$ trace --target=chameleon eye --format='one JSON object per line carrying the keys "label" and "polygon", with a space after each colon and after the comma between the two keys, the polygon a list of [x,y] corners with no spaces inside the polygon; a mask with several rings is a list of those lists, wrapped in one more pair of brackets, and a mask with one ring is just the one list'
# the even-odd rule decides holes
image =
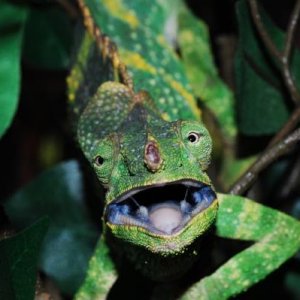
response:
{"label": "chameleon eye", "polygon": [[97,166],[102,166],[104,162],[104,158],[101,156],[99,155],[95,157],[94,162]]}
{"label": "chameleon eye", "polygon": [[190,132],[188,135],[187,140],[188,138],[189,142],[194,144],[198,142],[201,136],[199,133],[194,132]]}
{"label": "chameleon eye", "polygon": [[110,135],[103,139],[99,140],[94,148],[92,154],[91,152],[90,160],[96,173],[98,180],[103,184],[107,184],[110,180],[113,169],[116,162],[118,153],[116,152],[116,148],[118,144],[118,141],[114,135]]}

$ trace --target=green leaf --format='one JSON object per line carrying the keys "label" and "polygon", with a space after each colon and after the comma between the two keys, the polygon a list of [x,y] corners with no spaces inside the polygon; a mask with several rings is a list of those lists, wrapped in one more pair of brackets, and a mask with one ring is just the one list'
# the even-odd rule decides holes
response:
{"label": "green leaf", "polygon": [[48,221],[50,220],[44,218],[18,234],[10,238],[0,241],[0,299],[8,299],[29,300],[34,299],[36,280],[38,259],[42,241],[48,227]]}
{"label": "green leaf", "polygon": [[78,164],[74,161],[70,161],[62,163],[44,173],[9,199],[6,203],[5,207],[7,214],[14,223],[19,227],[23,227],[40,217],[45,215],[49,216],[51,221],[49,229],[43,245],[41,255],[40,268],[57,283],[61,290],[71,295],[79,286],[84,277],[85,270],[97,239],[97,234],[95,229],[89,220],[89,217],[83,202],[84,196],[81,175]]}
{"label": "green leaf", "polygon": [[[237,98],[237,115],[239,128],[242,133],[249,135],[259,135],[272,134],[278,131],[288,119],[289,115],[288,105],[285,100],[286,98],[286,91],[281,77],[276,64],[262,44],[260,38],[255,30],[247,4],[247,1],[242,0],[237,2],[236,10],[239,29],[239,36],[238,49],[236,54],[235,63]],[[284,35],[271,21],[264,12],[261,6],[262,19],[274,43],[281,49],[284,41]]]}
{"label": "green leaf", "polygon": [[18,101],[20,85],[20,60],[23,29],[27,14],[27,8],[22,5],[15,5],[7,1],[1,1],[0,4],[0,138],[9,126],[15,113]]}
{"label": "green leaf", "polygon": [[200,98],[203,102],[211,111],[218,121],[225,138],[230,139],[234,138],[236,134],[236,128],[234,110],[234,101],[232,92],[219,77],[214,61],[210,45],[209,33],[206,24],[192,15],[192,14],[186,7],[182,7],[179,16],[179,43],[185,69],[190,83],[196,96]]}
{"label": "green leaf", "polygon": [[292,294],[292,299],[300,299],[300,274],[295,272],[289,272],[286,277],[284,281],[285,281],[285,285],[289,291],[290,294]]}
{"label": "green leaf", "polygon": [[220,181],[225,192],[227,192],[229,189],[242,175],[257,158],[256,156],[252,156],[244,158],[239,158],[235,157],[232,153],[226,153],[226,156],[224,160],[218,176],[219,180]]}
{"label": "green leaf", "polygon": [[72,43],[72,38],[73,34],[72,29],[71,22],[67,15],[60,7],[52,6],[44,6],[46,7],[33,8],[31,9],[26,23],[24,39],[23,56],[24,61],[32,66],[52,70],[67,69],[70,64],[70,54]]}

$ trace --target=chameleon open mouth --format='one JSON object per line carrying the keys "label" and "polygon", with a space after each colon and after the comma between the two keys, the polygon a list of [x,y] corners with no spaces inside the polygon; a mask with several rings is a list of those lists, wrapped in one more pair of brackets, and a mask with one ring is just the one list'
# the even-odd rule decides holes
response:
{"label": "chameleon open mouth", "polygon": [[132,190],[123,195],[108,205],[106,213],[106,219],[110,224],[135,226],[142,227],[155,234],[164,235],[173,235],[180,231],[192,218],[200,213],[210,206],[216,198],[216,195],[210,186],[191,180],[186,180],[178,182],[153,185],[140,189]]}

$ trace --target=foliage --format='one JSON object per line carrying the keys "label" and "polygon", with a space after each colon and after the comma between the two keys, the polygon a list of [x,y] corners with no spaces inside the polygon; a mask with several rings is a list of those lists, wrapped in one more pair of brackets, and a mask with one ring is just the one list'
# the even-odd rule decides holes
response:
{"label": "foliage", "polygon": [[[263,41],[246,0],[238,0],[236,4],[236,29],[234,33],[238,40],[234,59],[235,85],[233,92],[219,75],[221,62],[216,50],[216,36],[208,26],[184,7],[179,7],[178,53],[194,93],[199,99],[199,105],[209,112],[203,118],[211,128],[214,141],[221,153],[217,162],[213,164],[212,173],[217,186],[225,190],[246,171],[252,162],[271,153],[268,148],[263,152],[263,145],[257,137],[261,136],[269,142],[274,134],[281,141],[299,124],[299,115],[292,125],[286,125],[297,108],[285,79],[282,63]],[[32,181],[24,187],[22,180],[14,180],[9,176],[14,172],[4,172],[3,179],[13,186],[14,195],[9,197],[0,191],[6,213],[12,227],[21,232],[0,241],[0,299],[33,299],[37,268],[57,285],[62,294],[71,295],[77,290],[82,280],[97,237],[97,227],[100,222],[98,207],[93,219],[94,206],[89,203],[90,198],[79,163],[72,160],[59,163],[35,178],[28,176]],[[13,1],[5,0],[0,3],[0,138],[12,124],[16,125],[23,119],[19,115],[13,123],[21,90],[21,69],[29,78],[33,69],[54,77],[58,74],[65,76],[72,60],[72,50],[77,47],[77,40],[73,38],[77,14],[70,13],[67,8],[51,1]],[[295,151],[287,154],[283,164],[277,164],[271,169],[267,169],[267,165],[262,165],[258,172],[265,171],[252,193],[257,201],[269,197],[274,200],[270,205],[282,210],[295,212],[299,202],[299,189],[295,183],[299,182],[300,155]],[[260,4],[261,20],[275,47],[282,54],[287,44],[287,32],[281,29]],[[290,54],[288,67],[294,80],[294,89],[300,89],[300,54],[294,47]],[[299,271],[288,273],[284,281],[296,300],[299,295]],[[65,158],[82,159],[75,151],[76,145],[65,140]],[[21,178],[23,154],[27,149],[23,144],[15,158],[15,163]],[[33,138],[23,127],[17,137],[24,135],[31,147],[40,136]],[[236,149],[256,155],[241,157]],[[55,107],[58,115],[66,109],[63,105]],[[29,167],[26,171],[35,175],[41,171]],[[26,103],[20,106],[21,113],[28,112]],[[69,126],[67,118],[63,113],[63,127]],[[3,140],[16,132],[11,128]],[[284,126],[284,134],[278,137],[277,133]],[[55,132],[64,141],[65,133]],[[249,142],[239,144],[239,136]],[[45,216],[49,216],[49,228],[47,232],[47,222]],[[28,88],[39,89],[34,83]],[[222,169],[219,177],[213,175]],[[54,144],[51,151],[58,151]],[[35,101],[44,101],[36,96]],[[250,144],[252,149],[245,149]],[[154,62],[159,66],[160,60]],[[61,94],[66,92],[62,87]],[[41,158],[37,155],[36,162]]]}
{"label": "foliage", "polygon": [[81,173],[78,164],[74,161],[68,161],[60,164],[42,174],[28,185],[23,188],[6,201],[5,206],[6,211],[10,219],[17,228],[24,228],[39,218],[47,215],[50,219],[49,229],[41,249],[39,266],[41,270],[57,283],[61,290],[69,294],[74,293],[83,279],[88,260],[92,252],[96,239],[97,234],[95,229],[91,223],[84,204],[84,197]]}
{"label": "foliage", "polygon": [[65,69],[70,67],[70,54],[72,42],[72,28],[71,21],[62,10],[57,7],[49,7],[48,9],[42,9],[32,8],[28,15],[28,19],[26,23],[24,35],[23,56],[24,61],[34,67],[53,70],[58,69]]}
{"label": "foliage", "polygon": [[[235,67],[237,87],[237,114],[240,132],[250,135],[258,135],[271,134],[276,132],[282,127],[289,117],[289,104],[286,100],[286,89],[282,80],[281,75],[276,66],[275,62],[262,44],[257,33],[250,15],[249,9],[246,1],[238,1],[236,8],[237,17],[239,28],[239,39]],[[268,17],[264,13],[263,19],[273,40],[277,42],[279,48],[283,49],[284,37],[283,32],[274,25]],[[299,65],[298,60],[299,54],[294,55],[293,66]]]}
{"label": "foliage", "polygon": [[233,93],[219,77],[214,61],[210,45],[209,33],[206,24],[198,19],[186,8],[182,8],[179,17],[179,26],[180,30],[179,35],[179,42],[186,71],[194,92],[211,111],[212,114],[216,115],[216,119],[219,120],[221,129],[225,139],[230,141],[235,138],[237,130],[235,122],[234,104]]}
{"label": "foliage", "polygon": [[0,3],[0,58],[0,83],[1,81],[0,90],[0,137],[2,136],[10,124],[17,108],[20,86],[20,59],[24,25],[27,17],[27,7],[20,5],[14,5],[5,0]]}
{"label": "foliage", "polygon": [[38,256],[44,235],[47,230],[48,224],[48,220],[44,218],[38,221],[23,231],[13,236],[3,240],[0,243],[1,268],[0,277],[0,299],[33,299],[35,292],[37,265]]}

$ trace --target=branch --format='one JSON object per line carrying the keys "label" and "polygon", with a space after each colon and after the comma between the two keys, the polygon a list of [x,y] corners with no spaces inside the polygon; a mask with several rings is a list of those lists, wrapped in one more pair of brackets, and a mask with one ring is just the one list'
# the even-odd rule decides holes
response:
{"label": "branch", "polygon": [[290,17],[287,33],[285,43],[285,47],[283,55],[285,57],[287,57],[287,61],[289,61],[290,57],[291,50],[292,48],[292,44],[297,23],[299,18],[300,6],[300,1],[298,0]]}
{"label": "branch", "polygon": [[292,45],[295,29],[299,18],[300,6],[300,0],[297,0],[296,4],[290,18],[283,52],[280,51],[274,43],[266,30],[261,17],[256,0],[248,0],[250,7],[251,14],[256,28],[265,46],[274,57],[280,62],[282,75],[286,86],[288,89],[291,97],[294,102],[297,106],[300,105],[300,94],[297,88],[292,75],[289,67]]}
{"label": "branch", "polygon": [[288,120],[279,132],[273,138],[269,144],[268,147],[270,147],[279,142],[289,133],[296,127],[299,122],[300,118],[300,107],[297,107],[293,112],[291,116],[290,116]]}
{"label": "branch", "polygon": [[300,6],[300,0],[297,0],[293,11],[290,18],[286,36],[284,52],[283,53],[282,58],[283,78],[284,76],[285,83],[295,104],[299,105],[300,103],[300,95],[290,70],[290,62],[292,46],[295,31],[297,23],[299,18]]}
{"label": "branch", "polygon": [[275,57],[280,61],[282,60],[282,56],[281,52],[277,49],[277,47],[273,42],[265,28],[260,14],[256,0],[249,0],[250,9],[253,20],[257,30],[263,42],[266,47],[274,57]]}
{"label": "branch", "polygon": [[296,143],[300,141],[300,127],[280,142],[276,144],[271,147],[266,149],[256,161],[232,187],[229,191],[229,193],[239,195],[244,193],[251,185],[256,179],[259,173],[279,157],[287,153]]}
{"label": "branch", "polygon": [[77,18],[79,15],[79,11],[75,5],[71,2],[68,0],[56,0],[57,3],[62,6],[71,18]]}
{"label": "branch", "polygon": [[295,188],[298,187],[299,183],[300,171],[300,155],[298,155],[298,156],[291,166],[292,168],[289,173],[284,179],[284,183],[282,186],[282,188],[279,192],[279,198],[284,198],[288,197]]}
{"label": "branch", "polygon": [[287,136],[298,124],[300,117],[300,95],[289,68],[294,35],[300,12],[300,0],[297,0],[289,21],[283,53],[280,51],[274,43],[266,30],[261,17],[256,0],[248,0],[253,21],[258,32],[265,46],[268,50],[280,63],[282,76],[288,90],[292,99],[296,105],[296,107],[289,119],[283,127],[271,141],[267,148],[239,179],[235,182],[229,192],[233,194],[241,194],[245,192],[256,179],[259,173],[272,162],[289,150],[292,145],[299,141],[300,137],[300,129],[295,130],[293,133]]}

